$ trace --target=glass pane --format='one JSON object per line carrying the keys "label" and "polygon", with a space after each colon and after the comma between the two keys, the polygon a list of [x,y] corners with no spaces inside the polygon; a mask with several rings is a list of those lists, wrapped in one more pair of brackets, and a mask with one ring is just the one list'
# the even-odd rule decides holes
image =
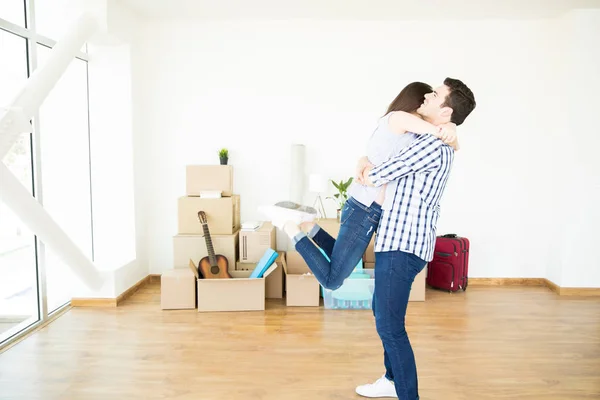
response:
{"label": "glass pane", "polygon": [[[22,223],[18,217],[4,204],[0,202],[0,343],[39,319],[36,260],[34,236]],[[6,105],[27,79],[27,60],[25,39],[0,30],[0,89],[0,104]],[[23,134],[8,153],[1,160],[18,178],[21,183],[32,193],[32,176],[30,134]]]}
{"label": "glass pane", "polygon": [[0,343],[39,319],[38,306],[37,277],[34,240],[34,236],[11,211],[6,205],[0,203],[0,255]]}
{"label": "glass pane", "polygon": [[0,107],[7,106],[13,100],[17,93],[23,86],[27,78],[27,66],[26,39],[0,29]]}
{"label": "glass pane", "polygon": [[[85,61],[73,59],[68,68],[40,108],[40,135],[42,178],[42,195],[44,207],[87,256],[92,256],[92,235],[90,185],[90,170],[87,89],[87,66]],[[74,275],[55,254],[54,249],[46,248],[47,299],[49,312],[70,301],[72,284]],[[48,47],[37,45],[40,65],[45,63],[51,52]]]}
{"label": "glass pane", "polygon": [[0,0],[0,19],[3,19],[20,26],[25,28],[25,9],[24,0]]}

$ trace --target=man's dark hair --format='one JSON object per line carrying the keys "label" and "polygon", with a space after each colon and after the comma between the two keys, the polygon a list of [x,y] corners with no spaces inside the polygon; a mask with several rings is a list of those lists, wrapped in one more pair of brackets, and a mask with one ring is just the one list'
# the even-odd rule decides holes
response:
{"label": "man's dark hair", "polygon": [[476,102],[472,91],[460,80],[447,77],[444,81],[444,84],[449,88],[450,92],[447,96],[445,101],[442,107],[449,107],[453,110],[451,118],[451,122],[457,125],[461,125],[467,117],[476,107]]}

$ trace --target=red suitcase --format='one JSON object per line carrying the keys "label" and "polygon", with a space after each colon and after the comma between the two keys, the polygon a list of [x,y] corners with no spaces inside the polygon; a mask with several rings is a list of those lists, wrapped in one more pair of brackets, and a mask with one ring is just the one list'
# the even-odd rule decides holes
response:
{"label": "red suitcase", "polygon": [[429,262],[427,271],[426,282],[430,287],[454,292],[460,290],[466,291],[468,283],[468,268],[470,241],[466,238],[457,236],[456,234],[449,234],[437,237],[433,259]]}

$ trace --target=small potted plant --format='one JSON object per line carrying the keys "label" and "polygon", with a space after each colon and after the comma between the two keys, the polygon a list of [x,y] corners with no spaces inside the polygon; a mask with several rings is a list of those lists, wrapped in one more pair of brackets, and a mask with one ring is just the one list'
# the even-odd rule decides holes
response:
{"label": "small potted plant", "polygon": [[221,166],[222,165],[227,165],[228,161],[228,151],[226,148],[222,148],[219,152],[219,157]]}
{"label": "small potted plant", "polygon": [[348,198],[347,191],[353,180],[352,176],[345,183],[342,179],[338,182],[331,180],[333,186],[337,189],[338,193],[335,193],[333,197],[327,197],[333,200],[337,203],[337,219],[339,223],[341,216],[341,212]]}

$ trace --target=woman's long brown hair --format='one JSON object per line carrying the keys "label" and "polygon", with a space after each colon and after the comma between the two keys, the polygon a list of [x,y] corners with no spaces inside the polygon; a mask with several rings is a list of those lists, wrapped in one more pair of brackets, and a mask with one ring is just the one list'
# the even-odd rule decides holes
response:
{"label": "woman's long brown hair", "polygon": [[410,113],[415,112],[422,104],[425,98],[425,94],[433,92],[433,88],[428,84],[421,82],[412,82],[405,87],[397,96],[389,106],[386,115],[393,111],[402,111]]}

